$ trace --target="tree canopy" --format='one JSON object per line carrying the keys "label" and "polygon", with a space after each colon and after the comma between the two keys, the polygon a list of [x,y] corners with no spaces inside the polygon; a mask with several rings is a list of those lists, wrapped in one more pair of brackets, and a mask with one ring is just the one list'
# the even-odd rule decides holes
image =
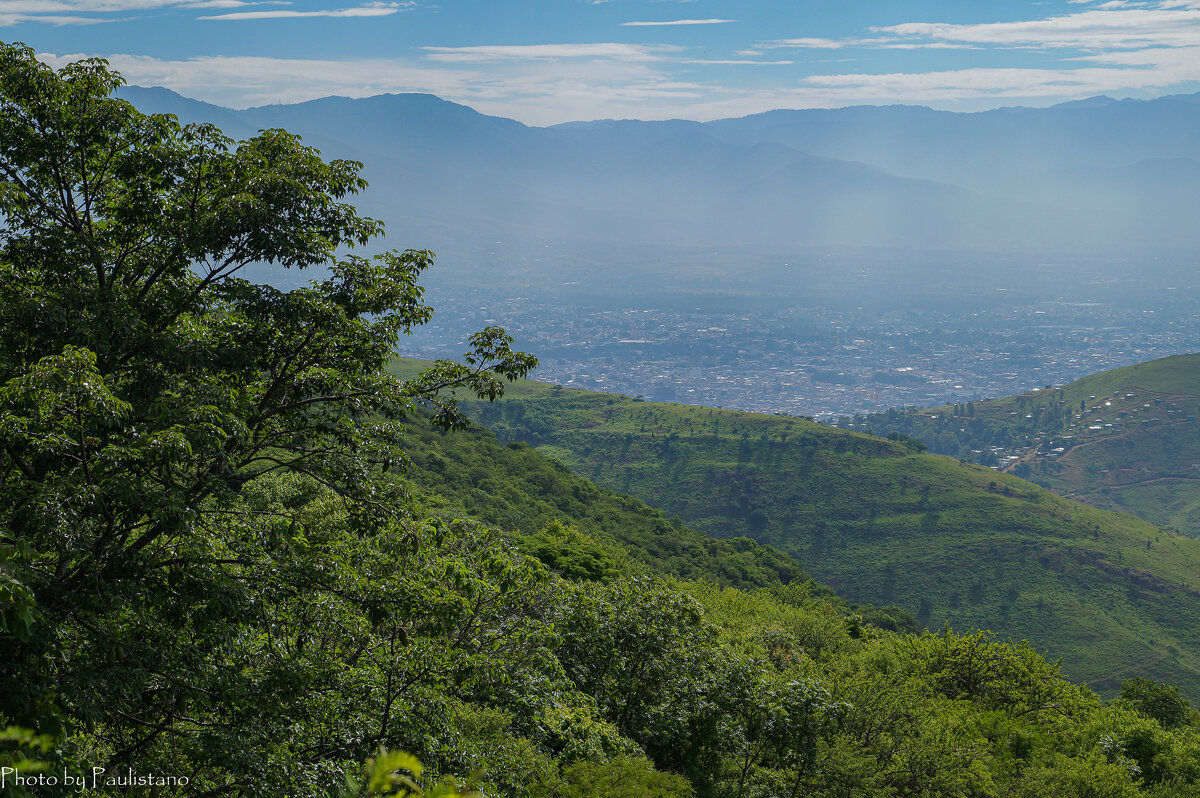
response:
{"label": "tree canopy", "polygon": [[[131,634],[144,616],[134,615],[106,630],[116,608],[140,602],[179,608],[218,600],[182,586],[207,567],[228,577],[249,563],[245,537],[289,513],[245,507],[244,488],[267,475],[300,475],[341,497],[352,523],[380,529],[404,514],[403,487],[382,472],[405,458],[398,444],[403,421],[418,412],[444,428],[463,424],[452,394],[461,387],[482,398],[499,395],[502,379],[526,375],[537,361],[513,349],[502,329],[490,327],[473,336],[464,363],[440,362],[412,380],[400,380],[386,370],[400,336],[431,318],[417,279],[434,258],[428,251],[385,252],[369,258],[349,253],[381,236],[384,228],[343,200],[365,187],[358,162],[325,159],[284,130],[268,130],[234,143],[211,125],[180,125],[173,117],[145,115],[112,94],[122,79],[101,60],[84,60],[54,72],[24,46],[2,45],[0,52],[0,461],[2,627],[15,646],[0,664],[0,715],[43,729],[83,696],[68,694],[75,679],[107,657],[115,691],[134,688],[120,673],[127,658],[117,638]],[[263,264],[322,272],[306,286],[287,291],[242,278],[248,266]],[[145,733],[127,737],[130,751],[162,732],[174,710],[129,719]]]}
{"label": "tree canopy", "polygon": [[[84,60],[55,72],[22,46],[0,45],[0,793],[279,796],[533,796],[537,798],[843,796],[1172,796],[1200,796],[1200,715],[1170,686],[1137,679],[1108,707],[1025,644],[1001,643],[985,632],[905,635],[897,608],[866,614],[807,582],[798,563],[747,540],[709,541],[629,499],[605,493],[524,445],[502,446],[483,429],[448,442],[438,433],[465,425],[454,392],[490,399],[536,364],[497,327],[476,333],[462,363],[441,362],[403,379],[387,369],[400,336],[431,317],[417,280],[433,259],[425,250],[354,255],[383,231],[345,201],[364,186],[357,163],[327,160],[282,130],[234,143],[214,128],[141,113],[111,95],[120,80],[102,61]],[[287,290],[245,278],[259,264],[316,272],[310,284]]]}

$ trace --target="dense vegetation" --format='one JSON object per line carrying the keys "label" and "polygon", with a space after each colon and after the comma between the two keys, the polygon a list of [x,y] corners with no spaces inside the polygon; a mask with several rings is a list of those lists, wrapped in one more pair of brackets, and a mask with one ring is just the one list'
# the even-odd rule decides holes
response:
{"label": "dense vegetation", "polygon": [[[997,642],[987,632],[905,634],[902,613],[861,613],[816,588],[784,554],[744,541],[711,542],[633,501],[598,489],[527,448],[500,446],[485,432],[433,433],[465,424],[449,391],[491,398],[534,363],[494,328],[477,335],[463,365],[442,362],[401,378],[386,369],[397,335],[429,317],[416,279],[430,257],[420,252],[337,259],[333,254],[378,232],[341,199],[361,185],[356,164],[327,163],[280,130],[234,145],[210,128],[181,128],[170,118],[144,116],[108,96],[118,80],[102,62],[86,61],[54,73],[24,47],[0,45],[0,465],[0,793],[9,794],[524,796],[1071,796],[1200,795],[1200,716],[1173,686],[1130,679],[1111,703],[1070,682],[1028,645]],[[238,268],[256,258],[294,268],[325,265],[329,275],[289,293],[238,279]]]}
{"label": "dense vegetation", "polygon": [[[568,578],[600,578],[618,573],[638,575],[667,575],[688,581],[705,580],[720,586],[749,589],[808,580],[796,559],[747,538],[718,539],[701,534],[635,498],[603,489],[522,443],[500,444],[489,431],[476,427],[448,434],[430,427],[413,426],[405,437],[412,487],[426,497],[430,507],[449,518],[468,516],[516,533],[519,548]],[[826,587],[811,586],[811,590],[843,612],[884,629],[920,631],[921,627],[912,616],[893,605],[881,608],[845,602]],[[411,360],[399,363],[399,373],[415,373]]]}
{"label": "dense vegetation", "polygon": [[1003,468],[1057,493],[1106,509],[1130,513],[1152,523],[1192,537],[1200,537],[1200,379],[1200,355],[1180,355],[1092,375],[1060,388],[1048,388],[1012,397],[926,410],[897,411],[843,419],[841,425],[919,439],[935,452]]}
{"label": "dense vegetation", "polygon": [[1065,671],[1111,696],[1127,676],[1146,675],[1180,685],[1189,695],[1200,695],[1200,634],[1189,620],[1200,610],[1200,544],[1127,517],[1104,512],[1057,497],[1032,484],[992,470],[925,453],[919,441],[882,439],[792,418],[642,401],[623,397],[522,382],[497,404],[470,406],[470,412],[492,428],[501,439],[527,442],[603,486],[632,494],[707,534],[722,537],[748,536],[798,557],[812,576],[853,601],[899,605],[931,628],[984,628],[1022,639],[1063,658]]}

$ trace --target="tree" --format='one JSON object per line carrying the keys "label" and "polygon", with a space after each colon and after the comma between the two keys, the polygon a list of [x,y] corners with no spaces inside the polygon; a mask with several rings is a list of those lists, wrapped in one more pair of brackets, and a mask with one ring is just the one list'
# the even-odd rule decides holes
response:
{"label": "tree", "polygon": [[1121,698],[1126,700],[1140,713],[1157,721],[1165,729],[1175,728],[1187,722],[1190,712],[1190,703],[1180,696],[1179,690],[1176,686],[1158,683],[1142,677],[1136,677],[1122,681],[1121,688]]}
{"label": "tree", "polygon": [[[349,528],[381,530],[405,516],[404,488],[383,473],[406,459],[399,440],[405,419],[426,415],[446,429],[466,423],[453,400],[458,387],[489,400],[537,364],[532,356],[511,350],[511,338],[494,326],[474,335],[464,363],[441,362],[406,382],[387,371],[400,336],[431,318],[417,280],[434,258],[428,251],[385,252],[369,258],[345,253],[382,235],[382,225],[342,200],[364,188],[360,163],[328,161],[283,130],[268,130],[236,144],[211,125],[180,125],[173,117],[143,114],[111,94],[123,81],[102,60],[86,59],[56,71],[38,61],[29,47],[0,46],[0,650],[0,719],[51,732],[59,725],[128,724],[126,758],[171,731],[191,686],[170,670],[179,663],[128,663],[122,642],[159,628],[252,611],[257,598],[232,586],[269,570],[257,556],[280,540],[300,541],[304,535],[295,508],[252,508],[241,497],[247,485],[289,473],[340,498]],[[251,264],[324,269],[318,280],[289,291],[243,279]],[[113,707],[88,706],[84,697],[103,664],[157,676],[110,682]],[[155,695],[154,713],[130,708]],[[180,617],[155,616],[169,605]]]}

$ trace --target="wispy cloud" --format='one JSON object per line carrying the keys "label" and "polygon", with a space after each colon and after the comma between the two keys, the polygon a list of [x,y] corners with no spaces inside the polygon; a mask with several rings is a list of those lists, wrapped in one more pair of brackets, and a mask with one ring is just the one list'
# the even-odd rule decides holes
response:
{"label": "wispy cloud", "polygon": [[825,38],[801,37],[761,42],[755,47],[766,49],[794,48],[799,49],[839,49],[853,44],[855,40],[837,40]]}
{"label": "wispy cloud", "polygon": [[626,61],[647,61],[660,59],[664,53],[677,51],[682,48],[664,45],[637,45],[611,42],[606,43],[519,45],[492,45],[457,47],[429,46],[423,48],[431,60],[447,62],[476,63],[507,61],[596,58]]}
{"label": "wispy cloud", "polygon": [[789,60],[736,59],[707,59],[686,58],[679,59],[679,63],[703,65],[745,65],[768,66],[791,65],[796,62]]}
{"label": "wispy cloud", "polygon": [[951,50],[956,49],[978,49],[978,45],[941,41],[924,41],[906,40],[894,37],[855,38],[839,40],[824,38],[803,37],[758,43],[756,46],[765,49],[841,49],[849,47],[880,49],[896,49],[900,50],[913,49]]}
{"label": "wispy cloud", "polygon": [[[388,16],[408,9],[410,5],[392,2],[388,3],[379,2],[357,7],[311,11],[298,11],[289,9],[248,11],[197,17],[201,20],[222,20],[226,21],[322,17],[335,18]],[[226,0],[215,0],[220,3]]]}
{"label": "wispy cloud", "polygon": [[33,15],[16,13],[12,14],[0,11],[0,27],[9,27],[28,22],[47,24],[55,26],[80,25],[90,25],[114,21],[114,18],[89,17],[49,14],[41,14]]}
{"label": "wispy cloud", "polygon": [[100,13],[121,13],[183,5],[187,5],[186,0],[3,0],[0,4],[0,12],[7,14]]}
{"label": "wispy cloud", "polygon": [[631,27],[650,27],[704,25],[723,24],[734,22],[734,20],[726,19],[717,19],[684,19],[665,21],[633,21],[621,23],[622,26]]}
{"label": "wispy cloud", "polygon": [[918,73],[871,74],[846,74],[808,77],[804,81],[806,85],[839,96],[843,102],[925,104],[950,106],[981,100],[986,108],[1006,101],[1059,100],[1134,90],[1155,90],[1172,83],[1159,72],[1147,70],[1122,70],[1097,67],[1065,70],[981,68]]}
{"label": "wispy cloud", "polygon": [[988,23],[961,24],[934,22],[910,22],[867,29],[870,35],[840,39],[801,37],[756,43],[755,50],[804,49],[835,50],[1025,50],[1059,54],[1061,68],[990,68],[978,67],[911,72],[868,73],[810,76],[803,79],[804,85],[840,93],[850,101],[948,104],[967,101],[1067,99],[1101,93],[1156,90],[1200,79],[1200,0],[1163,0],[1152,2],[1069,0],[1087,9],[1035,19]]}
{"label": "wispy cloud", "polygon": [[[127,54],[108,54],[103,57],[133,85],[162,86],[194,98],[231,107],[243,107],[283,102],[297,102],[335,94],[359,97],[391,92],[432,92],[444,96],[465,95],[482,75],[477,72],[434,67],[395,59],[359,59],[342,61],[318,59],[289,59],[243,56],[215,56],[172,60]],[[57,68],[91,54],[40,54],[39,58]]]}
{"label": "wispy cloud", "polygon": [[[226,9],[262,6],[287,6],[292,4],[286,0],[0,0],[0,28],[28,22],[58,25],[83,25],[120,20],[115,15],[135,14],[170,9]],[[225,20],[310,17],[349,17],[390,15],[416,6],[415,0],[404,0],[397,2],[374,2],[358,7],[326,10],[300,11],[289,9],[259,10],[202,16],[198,19],[221,19]]]}
{"label": "wispy cloud", "polygon": [[[1151,3],[1110,0],[1081,11],[1029,20],[967,24],[932,22],[912,22],[869,28],[873,36],[838,39],[802,37],[773,40],[756,44],[760,48],[837,49],[848,47],[896,49],[956,49],[988,46],[1018,48],[1102,50],[1150,47],[1180,47],[1200,44],[1200,0],[1167,0]],[[1077,3],[1092,3],[1096,0],[1068,0]]]}
{"label": "wispy cloud", "polygon": [[[1005,105],[1052,102],[1098,94],[1143,94],[1200,85],[1200,0],[1159,0],[1145,3],[1095,0],[1038,19],[976,24],[909,22],[862,30],[844,38],[797,37],[741,42],[727,50],[615,41],[418,47],[395,57],[336,60],[220,56],[180,59],[103,54],[135,84],[166,86],[189,96],[232,107],[307,100],[332,94],[357,97],[390,92],[428,92],[492,113],[535,124],[610,117],[710,119],[787,107],[825,107],[869,103],[910,103],[971,110]],[[0,0],[0,25],[13,16],[63,17],[70,24],[150,9],[229,9],[208,16],[223,20],[395,14],[411,2],[364,3],[348,8],[241,7],[252,0]],[[909,50],[927,50],[917,71]],[[45,56],[60,64],[75,57]],[[986,64],[973,55],[976,51],[989,54]],[[744,75],[730,80],[731,70]]]}
{"label": "wispy cloud", "polygon": [[265,5],[291,5],[287,0],[259,0],[255,1],[237,0],[198,0],[198,2],[188,2],[188,8],[236,8]]}
{"label": "wispy cloud", "polygon": [[1097,50],[1138,48],[1154,46],[1176,47],[1200,44],[1200,4],[1159,3],[1152,7],[1116,6],[1106,3],[1093,9],[1035,20],[978,24],[961,24],[917,22],[874,28],[876,32],[906,39],[1014,47]]}
{"label": "wispy cloud", "polygon": [[[681,80],[662,68],[665,62],[621,57],[598,57],[593,50],[593,57],[567,58],[556,62],[555,69],[547,69],[544,59],[516,59],[446,62],[429,59],[357,59],[353,60],[285,59],[258,57],[209,57],[173,60],[118,54],[105,56],[130,84],[167,87],[184,95],[230,108],[305,101],[331,95],[366,97],[385,93],[426,92],[469,105],[483,112],[511,117],[532,124],[551,124],[580,119],[645,116],[648,108],[682,109],[701,100],[713,88],[703,83]],[[39,54],[42,59],[58,67],[87,56]]]}
{"label": "wispy cloud", "polygon": [[[786,86],[755,89],[725,86],[714,80],[680,80],[673,66],[687,58],[659,57],[644,59],[599,56],[561,58],[548,70],[544,59],[507,58],[476,61],[389,59],[330,60],[223,57],[165,60],[129,55],[108,55],[109,60],[132,84],[165,86],[190,97],[232,107],[304,101],[331,95],[362,97],[395,92],[429,92],[488,113],[518,119],[529,124],[547,124],[584,119],[615,118],[663,119],[677,117],[703,120],[742,115],[787,107],[835,107],[854,104],[918,103],[952,107],[975,102],[985,107],[1043,98],[1048,101],[1138,88],[1153,89],[1182,75],[1195,74],[1200,67],[1200,51],[1179,51],[1172,77],[1151,69],[1117,68],[1098,63],[1075,69],[970,69],[915,73],[813,75]],[[58,67],[83,55],[42,55]],[[1136,51],[1120,55],[1136,68]]]}

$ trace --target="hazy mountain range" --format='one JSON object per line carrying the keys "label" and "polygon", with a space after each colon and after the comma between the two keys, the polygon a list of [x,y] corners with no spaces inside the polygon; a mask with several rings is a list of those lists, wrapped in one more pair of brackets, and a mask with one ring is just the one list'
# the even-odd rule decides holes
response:
{"label": "hazy mountain range", "polygon": [[130,87],[121,92],[143,111],[173,113],[183,121],[213,121],[234,137],[245,137],[262,128],[282,127],[300,134],[327,156],[360,159],[373,186],[359,204],[386,221],[397,245],[444,249],[496,242],[591,247],[597,244],[736,247],[745,245],[785,252],[801,247],[844,245],[988,251],[1151,250],[1160,253],[1184,252],[1200,243],[1200,227],[1192,219],[1200,192],[1200,93],[1141,101],[1098,98],[1040,109],[1013,108],[979,113],[953,113],[906,106],[779,111],[706,123],[683,121],[600,121],[539,128],[483,114],[427,94],[384,95],[362,99],[330,97],[299,104],[231,110],[187,99],[167,90]]}

